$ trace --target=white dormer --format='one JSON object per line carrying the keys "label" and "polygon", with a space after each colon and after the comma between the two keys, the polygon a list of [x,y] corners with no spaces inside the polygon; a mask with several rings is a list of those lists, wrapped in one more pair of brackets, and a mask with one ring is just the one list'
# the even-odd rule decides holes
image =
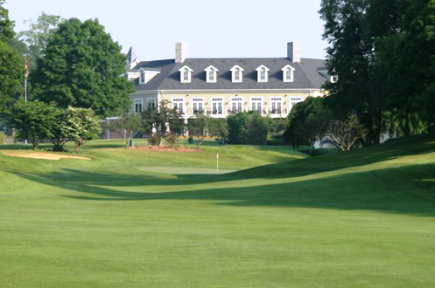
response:
{"label": "white dormer", "polygon": [[161,70],[157,68],[150,68],[144,67],[146,68],[141,68],[138,70],[139,76],[139,84],[146,84],[153,79],[156,75],[160,74]]}
{"label": "white dormer", "polygon": [[237,65],[230,69],[231,72],[232,70],[232,82],[235,83],[239,83],[243,82],[243,73],[244,69]]}
{"label": "white dormer", "polygon": [[181,83],[191,83],[193,70],[187,66],[183,66],[183,67],[179,69],[180,73],[180,79]]}
{"label": "white dormer", "polygon": [[270,69],[263,65],[262,65],[256,69],[257,73],[258,82],[268,82],[269,73]]}
{"label": "white dormer", "polygon": [[286,82],[294,82],[294,73],[295,69],[291,66],[290,65],[286,65],[283,69],[282,67],[283,75],[283,81]]}
{"label": "white dormer", "polygon": [[205,69],[206,75],[206,79],[207,83],[216,83],[217,81],[217,75],[218,69],[213,66],[210,66]]}

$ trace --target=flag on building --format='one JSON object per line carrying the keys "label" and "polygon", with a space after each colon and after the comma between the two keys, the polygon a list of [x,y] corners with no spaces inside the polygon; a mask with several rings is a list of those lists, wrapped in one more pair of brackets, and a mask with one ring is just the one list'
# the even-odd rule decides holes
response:
{"label": "flag on building", "polygon": [[28,78],[29,74],[29,70],[27,62],[25,65],[25,78]]}

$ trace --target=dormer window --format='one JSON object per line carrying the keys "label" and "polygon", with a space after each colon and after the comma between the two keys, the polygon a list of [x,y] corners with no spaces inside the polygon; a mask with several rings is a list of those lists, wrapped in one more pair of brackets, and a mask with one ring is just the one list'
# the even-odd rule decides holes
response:
{"label": "dormer window", "polygon": [[282,69],[283,73],[283,81],[286,82],[294,82],[294,72],[295,70],[292,66],[288,65]]}
{"label": "dormer window", "polygon": [[206,75],[207,84],[208,83],[216,83],[217,81],[217,75],[218,69],[212,66],[210,66],[205,69]]}
{"label": "dormer window", "polygon": [[159,69],[153,68],[143,67],[139,69],[139,84],[146,84],[150,81],[162,71]]}
{"label": "dormer window", "polygon": [[140,70],[140,84],[144,84],[146,80],[145,79],[145,72],[144,70]]}
{"label": "dormer window", "polygon": [[244,69],[237,65],[230,69],[231,72],[232,70],[232,82],[235,83],[241,83],[243,80],[243,73]]}
{"label": "dormer window", "polygon": [[270,69],[263,65],[255,69],[257,70],[257,74],[258,82],[268,82],[268,76]]}
{"label": "dormer window", "polygon": [[180,79],[181,83],[191,83],[192,76],[193,70],[187,66],[185,66],[179,69],[180,75]]}

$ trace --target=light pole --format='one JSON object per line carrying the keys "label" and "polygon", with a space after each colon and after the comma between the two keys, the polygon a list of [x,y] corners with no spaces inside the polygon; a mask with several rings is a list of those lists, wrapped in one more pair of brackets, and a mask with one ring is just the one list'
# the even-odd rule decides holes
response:
{"label": "light pole", "polygon": [[[29,75],[29,71],[27,61],[26,59],[25,70],[25,74],[24,89],[25,87],[24,92],[24,100],[26,104],[27,102],[27,79]],[[25,143],[27,146],[27,139],[25,139]]]}

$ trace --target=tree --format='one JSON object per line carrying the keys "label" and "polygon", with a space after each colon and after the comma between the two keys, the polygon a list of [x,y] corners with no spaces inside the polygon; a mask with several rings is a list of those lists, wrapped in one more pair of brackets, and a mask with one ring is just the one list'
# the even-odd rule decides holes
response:
{"label": "tree", "polygon": [[24,76],[24,63],[17,51],[8,45],[8,42],[13,39],[15,34],[13,30],[13,22],[9,19],[8,10],[3,7],[4,3],[4,0],[0,0],[0,113],[6,112],[10,107],[19,97],[22,91]]}
{"label": "tree", "polygon": [[125,73],[126,56],[122,54],[120,45],[112,40],[111,36],[105,32],[104,27],[96,20],[88,20],[84,22],[73,18],[62,23],[50,39],[45,50],[43,51],[44,57],[37,60],[37,67],[35,72],[30,75],[30,80],[33,86],[35,97],[45,102],[55,101],[63,108],[70,106],[85,108],[91,108],[99,115],[112,115],[121,108],[126,109],[130,106],[129,93],[134,92],[134,85],[125,78],[120,76]]}
{"label": "tree", "polygon": [[14,24],[9,18],[9,14],[8,10],[3,7],[5,0],[0,0],[0,42],[7,42],[15,36],[15,33],[13,29],[14,25]]}
{"label": "tree", "polygon": [[120,115],[118,119],[114,121],[113,128],[117,130],[120,134],[124,136],[124,142],[127,149],[131,143],[130,142],[136,134],[144,129],[144,125],[142,117],[138,114],[128,113],[128,111],[123,111],[118,115]]}
{"label": "tree", "polygon": [[325,29],[323,37],[331,45],[327,49],[327,65],[329,73],[339,77],[337,82],[328,84],[323,87],[330,91],[330,107],[340,118],[344,118],[353,111],[362,119],[369,132],[367,139],[367,144],[374,144],[379,143],[382,117],[383,101],[377,99],[385,96],[370,87],[373,79],[374,47],[374,39],[370,33],[369,10],[371,0],[322,0],[320,14],[325,23]]}
{"label": "tree", "polygon": [[332,117],[332,112],[324,104],[324,98],[309,97],[303,102],[297,103],[292,109],[288,117],[288,125],[284,135],[285,140],[294,147],[298,147],[302,145],[309,145],[313,149],[316,141],[321,141],[325,135],[330,121]]}
{"label": "tree", "polygon": [[[180,125],[181,121],[181,114],[174,110],[169,107],[170,101],[164,100],[159,103],[159,107],[156,109],[150,107],[141,113],[143,119],[144,131],[150,134],[153,134],[153,138],[155,141],[151,144],[159,146],[161,143],[161,139],[167,134],[168,126],[172,123]],[[180,129],[178,126],[175,128]]]}
{"label": "tree", "polygon": [[208,133],[214,128],[213,125],[215,123],[212,118],[208,115],[202,112],[200,112],[195,116],[190,118],[188,122],[189,134],[194,134],[198,141],[197,149],[199,149]]}
{"label": "tree", "polygon": [[80,152],[81,147],[88,141],[98,138],[101,132],[101,125],[99,117],[97,117],[92,109],[67,107],[69,108],[66,111],[66,116],[61,128],[63,136],[67,139],[71,139],[75,142],[76,146],[76,152]]}
{"label": "tree", "polygon": [[33,68],[36,63],[36,59],[44,57],[44,51],[47,47],[48,43],[50,39],[54,34],[60,24],[66,20],[59,16],[47,14],[43,12],[40,14],[35,23],[31,18],[23,22],[29,25],[29,29],[25,31],[19,32],[15,37],[17,41],[21,41],[26,44],[27,50],[27,57],[26,61],[30,63],[30,67]]}
{"label": "tree", "polygon": [[229,138],[229,142],[233,144],[263,145],[267,144],[267,139],[269,127],[269,119],[268,119],[257,112],[251,112],[242,112],[232,115],[227,118],[228,130]]}
{"label": "tree", "polygon": [[41,140],[45,138],[50,138],[54,136],[53,132],[54,132],[59,124],[59,116],[62,112],[57,108],[55,103],[46,104],[39,101],[34,101],[26,103],[23,100],[14,105],[11,114],[11,122],[17,131],[17,137],[23,139],[29,140],[32,144],[33,150],[37,150]]}
{"label": "tree", "polygon": [[365,125],[360,124],[359,120],[356,114],[350,113],[346,119],[342,120],[333,119],[329,124],[325,134],[321,137],[325,137],[331,140],[331,143],[338,149],[342,151],[350,151],[358,139],[359,140],[367,135],[367,131],[364,126]]}
{"label": "tree", "polygon": [[311,152],[314,148],[314,144],[318,141],[321,142],[327,139],[338,149],[342,151],[349,151],[353,146],[357,140],[361,139],[367,135],[367,131],[364,126],[360,123],[356,113],[351,113],[346,116],[341,118],[335,117],[330,109],[325,104],[327,98],[319,98],[309,97],[303,102],[297,103],[293,108],[288,118],[288,126],[284,135],[286,140],[294,147],[308,144],[311,148]]}

